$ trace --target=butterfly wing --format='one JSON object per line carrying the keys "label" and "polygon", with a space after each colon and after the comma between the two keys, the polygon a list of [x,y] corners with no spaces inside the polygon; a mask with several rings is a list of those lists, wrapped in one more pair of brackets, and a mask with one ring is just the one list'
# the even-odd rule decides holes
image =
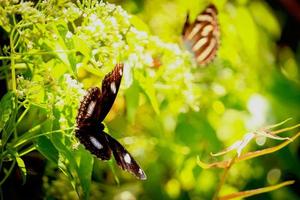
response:
{"label": "butterfly wing", "polygon": [[112,152],[118,164],[122,169],[127,171],[133,174],[138,178],[142,180],[146,180],[146,176],[144,172],[137,163],[127,150],[116,140],[109,135],[103,132],[104,127],[102,123],[101,123],[111,108],[113,104],[117,94],[120,84],[123,72],[123,64],[117,64],[112,72],[106,75],[102,83],[102,91],[97,87],[90,88],[88,92],[84,97],[82,102],[81,102],[79,110],[76,121],[77,123],[77,127],[75,133],[76,136],[85,147],[88,150],[99,158],[103,160],[109,160],[111,157],[111,152]]}
{"label": "butterfly wing", "polygon": [[138,179],[145,180],[147,179],[146,175],[144,172],[134,159],[130,154],[119,142],[109,135],[104,132],[102,133],[104,133],[106,137],[110,147],[112,151],[116,161],[120,168],[131,173],[137,177]]}
{"label": "butterfly wing", "polygon": [[109,146],[109,144],[106,138],[99,126],[94,126],[90,127],[83,127],[76,129],[75,134],[83,146],[93,154],[102,160],[109,160],[111,157],[111,150]]}
{"label": "butterfly wing", "polygon": [[84,126],[82,125],[96,124],[102,122],[111,108],[114,102],[117,95],[122,77],[123,71],[123,64],[118,64],[114,67],[113,71],[106,75],[102,83],[102,91],[97,87],[93,87],[89,89],[87,93],[81,102],[77,117],[76,119],[77,125]]}
{"label": "butterfly wing", "polygon": [[90,88],[85,96],[84,96],[82,101],[81,101],[79,109],[76,120],[77,124],[77,127],[92,126],[100,123],[98,119],[99,119],[100,112],[101,108],[100,106],[101,102],[100,103],[101,92],[99,88],[97,87],[94,87]]}
{"label": "butterfly wing", "polygon": [[186,21],[183,28],[182,35],[183,40],[188,49],[192,51],[198,64],[201,65],[205,65],[210,62],[215,58],[219,44],[219,40],[220,34],[218,25],[217,16],[218,11],[214,5],[210,4],[206,9],[197,16],[196,20],[192,23],[189,22],[189,14],[187,14]]}
{"label": "butterfly wing", "polygon": [[99,114],[99,121],[103,121],[106,116],[111,108],[114,102],[118,92],[123,73],[123,64],[118,64],[114,67],[113,71],[106,75],[102,83],[102,93],[100,99],[100,104],[101,110]]}
{"label": "butterfly wing", "polygon": [[89,89],[87,93],[81,102],[78,113],[76,121],[77,122],[77,126],[75,130],[75,135],[84,146],[88,150],[102,160],[109,160],[111,156],[111,150],[104,134],[101,133],[104,127],[98,120],[100,112],[100,99],[101,93],[99,87],[94,87]]}

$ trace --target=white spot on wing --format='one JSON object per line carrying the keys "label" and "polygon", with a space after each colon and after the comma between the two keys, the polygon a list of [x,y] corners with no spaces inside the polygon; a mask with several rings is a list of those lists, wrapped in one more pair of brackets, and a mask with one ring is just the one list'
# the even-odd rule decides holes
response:
{"label": "white spot on wing", "polygon": [[96,103],[96,101],[91,101],[88,107],[87,111],[87,115],[90,116],[91,116],[94,110]]}
{"label": "white spot on wing", "polygon": [[140,167],[138,173],[142,175],[143,173],[143,171]]}
{"label": "white spot on wing", "polygon": [[110,84],[110,88],[113,93],[116,94],[116,87],[115,82],[113,82]]}
{"label": "white spot on wing", "polygon": [[124,156],[124,161],[129,164],[131,163],[131,158],[129,154],[127,152]]}
{"label": "white spot on wing", "polygon": [[93,145],[98,149],[99,149],[99,150],[103,148],[103,146],[95,137],[91,136],[90,135],[90,140]]}
{"label": "white spot on wing", "polygon": [[119,71],[120,76],[122,76],[123,72],[121,68]]}

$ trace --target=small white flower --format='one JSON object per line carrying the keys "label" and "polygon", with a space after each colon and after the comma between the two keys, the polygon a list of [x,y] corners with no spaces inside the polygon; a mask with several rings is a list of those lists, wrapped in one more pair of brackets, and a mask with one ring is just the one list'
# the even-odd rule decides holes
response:
{"label": "small white flower", "polygon": [[150,53],[146,53],[144,57],[144,63],[147,65],[151,66],[153,63],[153,59]]}
{"label": "small white flower", "polygon": [[99,17],[95,14],[92,14],[89,16],[89,20],[93,22],[97,20],[98,18]]}
{"label": "small white flower", "polygon": [[111,17],[108,19],[113,27],[118,27],[118,24],[116,19],[114,18],[116,17]]}
{"label": "small white flower", "polygon": [[74,35],[69,31],[67,32],[65,37],[68,38],[70,38]]}

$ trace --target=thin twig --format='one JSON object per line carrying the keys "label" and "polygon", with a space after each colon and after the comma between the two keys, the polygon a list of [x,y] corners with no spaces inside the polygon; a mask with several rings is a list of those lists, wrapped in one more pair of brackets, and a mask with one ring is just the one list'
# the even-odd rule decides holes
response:
{"label": "thin twig", "polygon": [[244,191],[239,192],[223,196],[222,198],[221,196],[219,200],[228,200],[238,198],[243,198],[255,195],[272,191],[280,188],[285,186],[293,184],[296,181],[291,180],[290,181],[286,181],[282,183],[276,185],[264,187],[262,188],[255,189]]}
{"label": "thin twig", "polygon": [[225,168],[220,181],[218,186],[214,194],[213,199],[214,200],[218,200],[218,196],[221,189],[224,184],[226,179],[228,175],[228,173],[231,167],[235,162],[235,160],[237,157],[237,155],[235,155],[231,160],[229,165]]}
{"label": "thin twig", "polygon": [[[291,136],[290,140],[287,140],[276,146],[264,149],[251,152],[250,152],[243,154],[236,159],[236,162],[238,162],[250,159],[272,153],[279,150],[283,148],[300,136],[300,131],[292,137]],[[227,168],[231,161],[232,160],[227,160],[211,163],[208,164],[203,162],[198,158],[198,162],[197,160],[198,165],[205,169],[212,168]]]}

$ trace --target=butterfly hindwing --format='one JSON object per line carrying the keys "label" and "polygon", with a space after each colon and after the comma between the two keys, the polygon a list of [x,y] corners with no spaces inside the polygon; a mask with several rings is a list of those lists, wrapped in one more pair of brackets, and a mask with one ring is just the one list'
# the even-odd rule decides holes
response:
{"label": "butterfly hindwing", "polygon": [[197,16],[196,20],[192,23],[189,22],[189,14],[187,14],[186,21],[183,28],[182,35],[183,40],[188,49],[192,51],[195,57],[196,61],[199,65],[205,65],[210,62],[215,58],[219,44],[219,36],[220,34],[218,25],[217,16],[218,11],[214,5],[210,4],[206,9]]}
{"label": "butterfly hindwing", "polygon": [[147,179],[146,175],[144,172],[134,159],[130,154],[119,142],[109,135],[104,132],[103,132],[105,135],[108,141],[110,147],[113,153],[115,159],[120,168],[129,172],[135,175],[138,179],[145,180]]}
{"label": "butterfly hindwing", "polygon": [[95,126],[81,127],[82,128],[76,130],[76,136],[79,140],[85,147],[88,150],[97,157],[101,159],[102,160],[109,160],[111,157],[111,150],[108,142],[105,136],[102,132],[103,128],[96,125]]}

